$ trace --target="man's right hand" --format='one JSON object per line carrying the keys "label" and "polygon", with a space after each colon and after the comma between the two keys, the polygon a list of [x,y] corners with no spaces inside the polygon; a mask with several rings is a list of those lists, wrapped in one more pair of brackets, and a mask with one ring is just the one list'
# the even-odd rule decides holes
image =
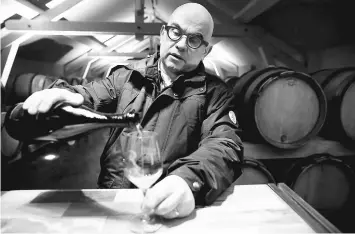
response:
{"label": "man's right hand", "polygon": [[83,96],[80,94],[71,92],[65,89],[52,88],[54,89],[47,89],[39,91],[34,93],[26,99],[23,105],[23,109],[27,110],[29,114],[34,115],[38,113],[45,113],[50,110],[52,106],[58,103],[66,103],[73,106],[78,106],[82,104],[84,100]]}

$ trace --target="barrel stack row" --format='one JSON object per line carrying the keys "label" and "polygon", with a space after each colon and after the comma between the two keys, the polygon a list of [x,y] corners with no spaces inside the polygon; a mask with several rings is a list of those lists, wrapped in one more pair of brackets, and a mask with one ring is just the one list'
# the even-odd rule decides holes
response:
{"label": "barrel stack row", "polygon": [[281,67],[270,67],[250,71],[238,78],[230,79],[228,83],[235,95],[236,110],[239,114],[239,120],[243,130],[242,139],[253,142],[265,142],[278,148],[287,149],[293,149],[301,147],[314,137],[319,135],[327,139],[335,140],[350,145],[355,142],[355,68],[350,67],[338,69],[321,70],[312,74],[307,74]]}
{"label": "barrel stack row", "polygon": [[79,77],[72,77],[50,76],[41,74],[33,73],[24,73],[20,74],[10,81],[10,83],[6,85],[7,101],[8,104],[12,104],[25,101],[24,100],[28,97],[35,92],[45,89],[51,85],[55,80],[61,79],[67,82],[72,85],[78,85],[84,83],[85,80]]}
{"label": "barrel stack row", "polygon": [[[334,141],[339,142],[347,148],[354,149],[355,141],[355,67],[347,67],[335,69],[327,69],[308,74],[281,67],[270,66],[266,68],[253,70],[227,81],[228,86],[232,88],[235,98],[236,109],[242,132],[241,136],[244,142],[250,142],[257,145],[262,144],[268,145],[276,151],[294,152],[298,150],[316,137],[320,137],[326,141]],[[354,168],[339,157],[324,152],[307,155],[303,155],[299,158],[278,158],[269,160],[246,158],[243,164],[243,174],[236,182],[236,184],[271,183],[284,182],[306,201],[324,215],[333,221],[346,207],[355,207],[355,177]],[[254,155],[246,152],[247,155]]]}

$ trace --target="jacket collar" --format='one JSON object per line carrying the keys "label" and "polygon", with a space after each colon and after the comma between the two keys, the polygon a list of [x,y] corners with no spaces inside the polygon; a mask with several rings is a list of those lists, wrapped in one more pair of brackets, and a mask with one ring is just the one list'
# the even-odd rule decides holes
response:
{"label": "jacket collar", "polygon": [[[154,82],[159,82],[160,76],[158,68],[158,63],[160,59],[159,53],[158,52],[153,55],[147,58],[137,62],[137,65],[132,67],[133,69],[138,71],[145,77],[150,80]],[[181,81],[194,83],[195,82],[201,82],[205,80],[206,75],[205,68],[203,64],[203,62],[201,62],[196,69],[192,71],[179,76],[177,78],[173,83],[180,83]]]}

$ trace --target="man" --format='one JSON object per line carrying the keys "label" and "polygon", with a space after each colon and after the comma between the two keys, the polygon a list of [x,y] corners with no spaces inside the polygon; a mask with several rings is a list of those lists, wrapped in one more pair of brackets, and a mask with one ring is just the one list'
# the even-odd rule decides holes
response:
{"label": "man", "polygon": [[[163,26],[160,33],[160,53],[129,66],[122,66],[105,79],[82,86],[70,86],[63,81],[58,81],[49,89],[35,93],[26,100],[23,106],[31,114],[46,112],[57,102],[66,102],[74,106],[84,104],[98,111],[124,113],[133,109],[142,113],[141,125],[143,129],[157,132],[159,136],[158,142],[164,162],[164,168],[163,179],[157,183],[146,193],[143,208],[153,210],[156,214],[169,218],[188,216],[194,209],[196,205],[210,205],[241,173],[239,166],[243,153],[242,144],[237,134],[239,130],[234,112],[232,93],[228,91],[227,86],[218,78],[205,73],[202,59],[212,50],[211,39],[214,25],[212,17],[203,6],[193,3],[188,3],[177,8],[173,13],[167,25]],[[124,177],[121,147],[118,140],[123,129],[112,129],[108,140],[101,158],[101,170],[98,182],[100,188],[125,188],[130,187],[130,182]]]}

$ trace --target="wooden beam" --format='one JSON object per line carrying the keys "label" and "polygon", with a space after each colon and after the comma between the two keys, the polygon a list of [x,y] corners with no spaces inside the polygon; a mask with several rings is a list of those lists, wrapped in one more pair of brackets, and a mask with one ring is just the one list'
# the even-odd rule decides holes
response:
{"label": "wooden beam", "polygon": [[96,62],[92,64],[92,67],[90,72],[94,74],[96,73],[97,74],[104,72],[108,66],[109,67],[112,64],[105,61],[101,61],[99,60],[97,61]]}
{"label": "wooden beam", "polygon": [[113,52],[89,52],[88,55],[90,57],[129,57],[140,58],[144,58],[148,56],[148,53],[140,52],[142,53],[122,53],[111,51]]}
{"label": "wooden beam", "polygon": [[[70,9],[82,1],[82,0],[68,0],[55,7],[44,12],[36,17],[35,18],[36,21],[41,21],[41,22],[45,21],[52,20],[54,21],[59,19],[62,14],[66,11]],[[4,48],[11,45],[12,43],[24,35],[16,33],[16,34],[11,33],[2,38],[1,43],[1,48]],[[22,31],[27,33],[30,31]]]}
{"label": "wooden beam", "polygon": [[[1,76],[3,73],[6,65],[6,61],[8,60],[10,54],[11,48],[12,47],[8,47],[4,49],[1,52]],[[1,81],[5,87],[7,80],[4,80],[2,77]]]}
{"label": "wooden beam", "polygon": [[[8,33],[1,41],[2,53],[2,63],[1,67],[2,83],[5,85],[12,69],[12,67],[18,48],[22,43],[31,38],[33,34],[29,33],[24,34],[16,32]],[[13,0],[30,8],[35,11],[39,13],[39,16],[35,17],[36,20],[58,20],[63,13],[68,10],[82,1],[83,0],[73,0],[64,2],[50,10],[44,11],[36,6],[27,1],[23,0]],[[92,48],[106,48],[105,44],[102,43],[92,37],[72,36],[71,38],[76,41],[86,45]],[[10,54],[12,56],[7,56]],[[5,71],[5,73],[2,72]]]}
{"label": "wooden beam", "polygon": [[[94,59],[87,56],[88,52],[87,52],[83,54],[74,59],[66,64],[65,65],[64,67],[65,73],[69,73],[69,74],[73,73],[73,70],[76,70],[78,66],[79,67],[83,66],[83,64],[87,64],[90,61]],[[122,41],[117,44],[114,45],[106,48],[101,51],[102,52],[110,52],[131,41],[135,39],[135,38],[136,37],[132,36]]]}
{"label": "wooden beam", "polygon": [[305,61],[305,57],[298,51],[292,47],[290,46],[282,40],[274,36],[269,33],[265,32],[261,39],[274,46],[275,47],[276,47],[281,51],[289,55],[290,55],[296,60],[303,63]]}
{"label": "wooden beam", "polygon": [[[57,21],[57,22],[37,20],[7,20],[5,26],[8,30],[20,32],[30,32],[35,34],[50,35],[81,35],[104,34],[117,35],[115,34],[126,35],[134,34],[147,35],[160,35],[160,30],[163,24],[159,23],[134,23],[112,22],[90,22],[68,21]],[[253,33],[257,29],[253,26],[239,25],[232,26],[221,24],[217,26],[216,24],[213,36],[218,37],[244,37]]]}
{"label": "wooden beam", "polygon": [[[19,47],[19,43],[14,43],[11,47],[7,48],[5,48],[4,52],[6,53],[4,54],[6,61],[4,64],[2,62],[1,78],[1,82],[5,88],[9,77],[13,64],[15,60],[16,55]],[[3,57],[3,52],[2,55]]]}
{"label": "wooden beam", "polygon": [[[71,36],[67,38],[69,38],[85,45],[95,49],[104,48],[107,46],[103,43],[99,41],[94,37],[90,36]],[[44,15],[45,11],[31,3],[25,0],[13,0],[28,7],[37,12],[41,15],[47,16],[49,16],[45,14]],[[47,18],[47,20],[51,20],[51,18]]]}
{"label": "wooden beam", "polygon": [[254,19],[256,17],[264,12],[273,6],[281,0],[251,0],[245,7],[236,14],[233,16],[233,20],[237,20],[241,22],[247,23]]}
{"label": "wooden beam", "polygon": [[[144,23],[144,0],[135,0],[135,23]],[[136,34],[135,36],[136,40],[140,40],[139,41],[143,40],[144,36],[145,35],[140,34]]]}
{"label": "wooden beam", "polygon": [[[111,63],[114,61],[118,61],[122,60],[122,62],[126,61],[127,59],[123,57],[121,57],[125,55],[131,54],[132,55],[137,55],[136,59],[141,59],[146,57],[146,55],[149,55],[145,52],[142,51],[146,50],[149,46],[149,37],[146,37],[146,39],[142,41],[139,41],[135,40],[135,43],[132,44],[131,42],[130,47],[130,51],[134,51],[135,52],[128,53],[124,52],[124,53],[120,52],[119,54],[121,54],[122,53],[122,56],[113,56],[102,57],[104,56],[96,57],[97,58],[101,58],[102,61],[103,59],[107,61],[107,63]],[[110,55],[112,52],[112,55],[118,54],[114,51],[113,50],[109,52],[99,51],[98,54],[105,55]],[[96,65],[100,65],[100,63],[98,62],[94,62],[96,63],[93,63],[90,69],[97,69]],[[95,53],[97,52],[92,52]]]}
{"label": "wooden beam", "polygon": [[272,54],[267,51],[263,46],[258,46],[258,50],[262,59],[264,67],[267,67],[271,65],[275,65],[275,62]]}
{"label": "wooden beam", "polygon": [[[261,46],[268,52],[272,52],[274,59],[276,57],[280,60],[284,60],[283,62],[289,66],[295,68],[299,69],[301,71],[305,71],[305,67],[302,62],[295,59],[292,55],[296,53],[299,57],[301,54],[280,40],[278,40],[265,30],[260,27],[255,26],[246,36],[252,40],[256,45]],[[232,28],[236,25],[242,26],[246,24],[240,23],[230,17],[223,11],[218,8],[214,5],[204,0],[193,0],[192,2],[198,3],[204,6],[212,15],[216,19],[223,25],[231,30],[235,30]],[[260,2],[269,2],[264,0],[260,0]],[[276,3],[276,0],[269,0],[272,2]],[[282,49],[279,48],[281,45]]]}
{"label": "wooden beam", "polygon": [[92,36],[67,36],[70,38],[75,41],[85,45],[93,49],[102,49],[107,47],[106,45],[94,37]]}
{"label": "wooden beam", "polygon": [[[277,53],[277,52],[275,49],[273,54],[272,54],[275,59],[278,59],[292,69],[301,72],[307,72],[307,69],[305,65],[299,62],[289,55],[288,55],[284,53]],[[271,48],[270,51],[272,50]]]}
{"label": "wooden beam", "polygon": [[[5,87],[7,82],[7,81],[13,66],[19,46],[26,40],[31,36],[31,34],[27,34],[23,36],[22,36],[14,41],[9,49],[6,48],[2,50],[3,52],[1,53],[2,59],[1,81]],[[4,52],[4,56],[3,54]]]}
{"label": "wooden beam", "polygon": [[84,73],[82,77],[84,79],[86,79],[89,73],[91,67],[94,62],[98,60],[97,59],[94,59],[90,60],[86,66],[85,71],[84,69]]}
{"label": "wooden beam", "polygon": [[[251,40],[256,44],[262,47],[269,58],[272,57],[274,61],[275,60],[277,59],[288,66],[289,67],[298,71],[305,72],[307,72],[307,69],[303,61],[304,60],[300,61],[296,60],[292,54],[288,53],[283,50],[279,48],[279,45],[270,43],[269,41],[264,39],[265,36],[261,35],[257,35],[259,36],[250,37]],[[267,35],[269,34],[264,34]]]}

